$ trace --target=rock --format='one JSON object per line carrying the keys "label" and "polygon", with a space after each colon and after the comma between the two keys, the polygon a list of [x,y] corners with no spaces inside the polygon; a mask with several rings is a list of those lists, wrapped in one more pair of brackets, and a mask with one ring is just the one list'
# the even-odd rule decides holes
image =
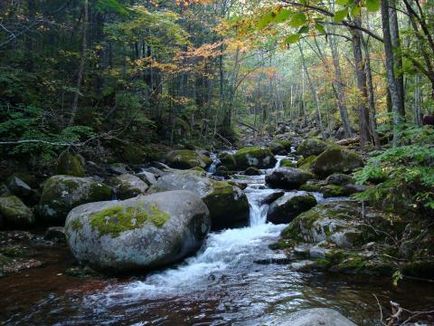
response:
{"label": "rock", "polygon": [[338,312],[334,310],[326,308],[315,308],[313,309],[306,309],[293,313],[286,317],[282,317],[271,325],[288,326],[356,326],[356,324],[342,315]]}
{"label": "rock", "polygon": [[261,203],[261,204],[265,204],[269,205],[276,200],[281,197],[286,193],[282,191],[278,191],[270,194],[265,197],[264,198]]}
{"label": "rock", "polygon": [[44,238],[44,239],[48,241],[59,242],[66,242],[66,237],[64,227],[49,227],[46,232]]}
{"label": "rock", "polygon": [[85,164],[85,160],[81,155],[68,152],[63,152],[58,159],[57,166],[57,174],[64,175],[68,175],[78,177],[84,177],[86,173]]}
{"label": "rock", "polygon": [[310,171],[312,166],[315,161],[317,157],[318,156],[308,156],[308,157],[300,159],[297,163],[297,167],[300,169],[307,171]]}
{"label": "rock", "polygon": [[330,147],[321,154],[316,158],[312,165],[312,171],[316,174],[322,177],[326,177],[334,173],[348,173],[353,171],[358,168],[363,166],[363,160],[360,155],[354,152],[346,150],[340,147],[334,146],[335,147]]}
{"label": "rock", "polygon": [[128,165],[123,163],[112,163],[114,164],[110,164],[108,168],[109,172],[119,175],[131,173],[132,172]]}
{"label": "rock", "polygon": [[0,186],[0,197],[4,197],[12,195],[12,194],[8,188],[4,183],[1,183]]}
{"label": "rock", "polygon": [[115,193],[118,198],[123,200],[137,196],[141,194],[145,194],[149,187],[144,181],[138,177],[134,175],[130,174],[122,174],[124,175],[117,176],[110,179],[110,183],[114,188]]}
{"label": "rock", "polygon": [[351,193],[348,192],[344,187],[339,185],[330,184],[328,185],[323,186],[320,188],[320,192],[323,193],[324,198],[339,197],[345,196],[349,196]]}
{"label": "rock", "polygon": [[142,180],[149,186],[151,186],[157,182],[157,178],[156,177],[153,173],[146,171],[142,171],[138,173],[137,176]]}
{"label": "rock", "polygon": [[123,162],[125,162],[129,164],[141,164],[145,162],[147,157],[146,153],[146,149],[142,145],[135,143],[130,143],[126,144],[122,144],[119,148],[119,159]]}
{"label": "rock", "polygon": [[[266,148],[256,147],[246,147],[239,150],[234,154],[234,158],[236,163],[236,170],[244,170],[249,167],[266,168],[273,168],[277,161],[274,156],[270,150]],[[221,162],[226,165],[223,161]]]}
{"label": "rock", "polygon": [[297,148],[297,154],[302,155],[305,157],[312,156],[316,156],[320,154],[326,150],[328,146],[329,145],[325,142],[321,140],[314,138],[310,138],[312,139],[307,139],[302,142]]}
{"label": "rock", "polygon": [[85,203],[107,200],[112,199],[112,189],[106,185],[96,181],[91,178],[83,178],[61,175],[50,177],[44,184],[42,194],[38,209],[39,214],[42,219],[47,222],[62,226],[68,213],[71,209]]}
{"label": "rock", "polygon": [[[156,180],[157,179],[166,173],[156,167],[149,167],[144,169],[144,172],[146,172],[150,173],[155,176]],[[144,181],[146,182],[145,179]]]}
{"label": "rock", "polygon": [[292,161],[293,160],[288,159],[285,159],[281,160],[279,167],[284,167],[293,168],[297,167],[297,164]]}
{"label": "rock", "polygon": [[91,203],[74,208],[68,215],[65,226],[65,230],[68,243],[73,254],[82,264],[87,264],[98,270],[112,272],[128,272],[153,269],[177,262],[199,249],[210,228],[209,211],[201,199],[194,193],[187,191],[171,191],[136,197],[123,201],[118,201]]}
{"label": "rock", "polygon": [[244,174],[250,176],[257,176],[262,174],[260,170],[258,168],[254,167],[250,167],[245,170]]}
{"label": "rock", "polygon": [[0,197],[0,214],[3,218],[6,225],[10,227],[23,228],[28,227],[34,224],[34,216],[32,210],[25,205],[18,197],[14,196],[9,196],[5,197]]}
{"label": "rock", "polygon": [[226,152],[221,152],[218,157],[221,162],[222,165],[219,167],[223,166],[228,170],[234,171],[236,168],[236,163],[234,155]]}
{"label": "rock", "polygon": [[343,186],[348,184],[352,184],[354,183],[354,179],[350,176],[345,174],[339,173],[335,173],[327,177],[326,182],[327,184],[332,185],[336,185]]}
{"label": "rock", "polygon": [[309,172],[294,168],[279,168],[276,169],[266,176],[266,183],[273,188],[279,188],[291,190],[296,189],[307,182],[309,180],[315,177]]}
{"label": "rock", "polygon": [[316,180],[310,180],[305,183],[307,184],[301,185],[299,189],[303,191],[312,192],[320,192],[323,185],[322,182],[320,182]]}
{"label": "rock", "polygon": [[216,171],[214,175],[217,176],[223,177],[226,178],[228,177],[230,173],[227,167],[222,165],[218,167],[217,167]]}
{"label": "rock", "polygon": [[32,188],[25,182],[23,180],[16,176],[11,176],[11,177],[7,179],[7,187],[12,194],[19,197],[23,198],[27,198],[33,194]]}
{"label": "rock", "polygon": [[288,223],[292,220],[298,215],[306,211],[315,206],[317,202],[314,196],[309,194],[299,195],[285,194],[270,205],[267,215],[267,221],[268,221],[274,224],[284,224]]}
{"label": "rock", "polygon": [[291,142],[287,141],[273,141],[270,145],[269,147],[271,151],[274,155],[285,155],[291,152]]}
{"label": "rock", "polygon": [[205,173],[191,170],[175,171],[169,174],[162,176],[153,187],[153,191],[186,190],[194,192],[202,198],[209,208],[213,229],[219,229],[231,227],[239,225],[247,224],[249,216],[249,206],[247,198],[240,188],[225,181],[218,181],[207,178]]}
{"label": "rock", "polygon": [[205,168],[212,164],[212,160],[208,157],[202,154],[197,151],[191,150],[175,150],[168,153],[166,157],[166,161],[169,166],[173,168],[180,169],[188,169],[198,167]]}

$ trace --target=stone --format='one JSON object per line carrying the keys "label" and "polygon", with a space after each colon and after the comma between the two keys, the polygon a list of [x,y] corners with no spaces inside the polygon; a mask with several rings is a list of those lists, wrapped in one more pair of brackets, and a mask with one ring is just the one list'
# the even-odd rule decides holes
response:
{"label": "stone", "polygon": [[26,228],[33,225],[35,221],[34,216],[32,210],[25,205],[18,197],[11,195],[13,196],[0,197],[0,214],[4,220],[4,224],[9,227],[22,228]]}
{"label": "stone", "polygon": [[57,168],[57,174],[74,176],[77,177],[84,177],[86,173],[85,164],[85,160],[81,155],[68,152],[64,152],[58,157]]}
{"label": "stone", "polygon": [[123,201],[117,201],[90,203],[74,208],[68,215],[65,225],[65,230],[69,246],[73,254],[81,264],[86,264],[97,270],[108,272],[120,273],[154,269],[178,262],[184,258],[196,252],[201,246],[210,228],[209,212],[203,201],[194,193],[187,191],[170,191],[141,196]]}
{"label": "stone", "polygon": [[245,170],[244,174],[250,176],[257,176],[262,174],[260,170],[258,168],[254,167],[250,167]]}
{"label": "stone", "polygon": [[75,207],[87,203],[112,199],[112,189],[108,186],[91,178],[83,178],[61,175],[50,177],[44,184],[42,194],[38,208],[39,215],[44,222],[51,223],[55,225],[63,225],[66,217],[70,210]]}
{"label": "stone", "polygon": [[326,182],[327,184],[332,185],[344,186],[348,184],[354,184],[354,179],[350,176],[345,174],[339,173],[335,173],[327,177]]}
{"label": "stone", "polygon": [[337,173],[348,173],[352,172],[356,169],[362,167],[364,163],[362,157],[358,154],[354,152],[347,150],[337,146],[332,146],[334,147],[330,147],[321,154],[316,158],[312,165],[312,172],[321,177],[326,177],[332,174]]}
{"label": "stone", "polygon": [[282,317],[272,325],[287,326],[358,326],[354,323],[348,319],[338,312],[334,310],[327,308],[314,308],[312,309],[306,309],[293,313],[286,317]]}
{"label": "stone", "polygon": [[[142,171],[138,173],[137,172],[137,176],[142,180],[149,186],[150,186],[154,185],[157,181],[157,180],[156,176],[152,173],[147,171]],[[160,175],[161,177],[161,174]]]}
{"label": "stone", "polygon": [[180,169],[189,169],[199,167],[204,169],[212,164],[212,160],[207,156],[196,151],[192,150],[175,150],[168,153],[165,159],[167,163],[171,168]]}
{"label": "stone", "polygon": [[16,176],[12,176],[7,179],[7,188],[12,194],[22,198],[24,197],[25,198],[31,196],[33,193],[32,189],[28,184],[18,177]]}
{"label": "stone", "polygon": [[274,170],[266,176],[266,182],[270,187],[275,188],[280,188],[289,190],[296,189],[303,185],[309,180],[315,177],[309,172],[294,168],[279,168]]}
{"label": "stone", "polygon": [[[233,156],[235,160],[236,164],[236,170],[244,170],[250,167],[262,168],[262,169],[274,167],[277,161],[274,157],[273,153],[269,149],[260,147],[246,147],[238,150]],[[222,162],[223,165],[227,165],[223,161]]]}
{"label": "stone", "polygon": [[122,175],[111,178],[109,183],[112,185],[116,196],[120,199],[126,199],[131,198],[137,196],[141,194],[145,194],[149,187],[142,179],[134,175],[130,174],[122,174]]}
{"label": "stone", "polygon": [[316,156],[320,154],[327,149],[328,145],[327,143],[319,139],[315,138],[311,138],[305,140],[296,148],[297,154],[304,156],[302,157],[315,156]]}
{"label": "stone", "polygon": [[317,202],[314,196],[309,194],[298,195],[290,194],[285,194],[270,205],[267,215],[267,221],[268,221],[274,224],[284,224],[288,223],[301,213],[306,211],[315,206]]}
{"label": "stone", "polygon": [[59,242],[66,242],[66,237],[64,227],[49,227],[46,232],[44,238],[44,239],[48,241]]}
{"label": "stone", "polygon": [[279,198],[283,196],[284,196],[285,192],[281,191],[277,191],[268,195],[262,199],[261,204],[265,204],[269,205]]}

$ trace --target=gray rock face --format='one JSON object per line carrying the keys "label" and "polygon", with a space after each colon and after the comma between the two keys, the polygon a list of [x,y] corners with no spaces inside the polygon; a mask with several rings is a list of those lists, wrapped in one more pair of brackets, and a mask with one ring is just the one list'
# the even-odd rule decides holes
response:
{"label": "gray rock face", "polygon": [[131,198],[137,196],[141,194],[145,194],[149,187],[142,179],[134,175],[130,174],[122,174],[122,175],[111,178],[110,182],[113,187],[118,199],[126,199]]}
{"label": "gray rock face", "polygon": [[73,254],[82,264],[88,264],[95,269],[112,272],[126,272],[151,269],[174,263],[195,252],[201,245],[210,228],[209,211],[201,199],[193,193],[188,191],[171,191],[144,196],[140,196],[124,201],[98,202],[86,204],[75,208],[68,215],[65,226],[68,243]]}
{"label": "gray rock face", "polygon": [[187,171],[174,171],[159,178],[152,190],[156,191],[184,190],[192,191],[202,198],[209,209],[212,222],[213,229],[221,229],[247,223],[249,215],[249,207],[247,198],[240,188],[225,181],[218,181],[212,180],[206,177],[205,173],[189,170]]}
{"label": "gray rock face", "polygon": [[39,215],[47,222],[59,225],[63,225],[66,217],[70,210],[75,207],[85,203],[107,200],[111,199],[112,195],[112,189],[106,185],[105,185],[90,178],[81,178],[62,175],[58,175],[50,178],[45,182],[39,206]]}
{"label": "gray rock face", "polygon": [[312,309],[307,309],[296,312],[291,314],[287,317],[283,318],[272,325],[289,326],[356,326],[356,324],[351,321],[338,312],[334,310],[326,308],[316,308]]}
{"label": "gray rock face", "polygon": [[9,196],[5,197],[0,197],[0,216],[2,216],[5,224],[8,226],[22,228],[31,226],[34,222],[34,216],[32,210],[25,205],[18,197],[14,196]]}
{"label": "gray rock face", "polygon": [[279,188],[291,190],[296,189],[305,184],[308,180],[313,179],[313,175],[306,171],[300,169],[292,168],[278,168],[266,176],[266,181],[269,186],[273,188]]}
{"label": "gray rock face", "polygon": [[267,214],[267,221],[268,221],[274,224],[284,224],[288,223],[294,219],[298,215],[306,211],[315,206],[317,202],[314,196],[309,194],[297,195],[290,194],[286,194],[275,201],[271,204]]}

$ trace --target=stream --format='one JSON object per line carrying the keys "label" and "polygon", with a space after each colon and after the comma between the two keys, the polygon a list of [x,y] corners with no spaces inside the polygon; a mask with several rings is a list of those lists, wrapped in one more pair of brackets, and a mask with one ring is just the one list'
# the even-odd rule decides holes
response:
{"label": "stream", "polygon": [[[434,285],[425,282],[403,281],[398,289],[393,287],[390,279],[371,276],[339,275],[320,272],[301,272],[287,264],[270,263],[282,259],[283,255],[272,251],[267,247],[277,240],[285,225],[266,224],[267,205],[261,204],[263,198],[276,190],[265,187],[265,170],[262,176],[234,176],[236,180],[249,184],[246,190],[250,205],[250,223],[248,227],[226,230],[209,234],[201,250],[194,256],[187,259],[180,265],[143,276],[111,279],[90,278],[80,279],[65,275],[64,270],[71,257],[66,248],[53,248],[47,251],[52,256],[52,264],[0,279],[1,294],[0,299],[0,323],[7,325],[206,325],[279,325],[278,317],[304,308],[325,307],[336,309],[359,325],[378,325],[379,312],[374,293],[386,307],[389,300],[393,300],[410,309],[428,309],[434,307]],[[321,194],[314,193],[318,201],[324,200]]]}

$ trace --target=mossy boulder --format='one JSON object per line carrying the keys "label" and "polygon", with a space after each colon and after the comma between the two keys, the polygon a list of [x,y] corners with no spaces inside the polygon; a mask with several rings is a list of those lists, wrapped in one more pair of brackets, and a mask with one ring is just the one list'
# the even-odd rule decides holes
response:
{"label": "mossy boulder", "polygon": [[236,170],[244,170],[249,167],[266,168],[273,168],[277,161],[274,157],[273,153],[267,148],[257,147],[246,147],[238,150],[233,156],[235,160],[236,164]]}
{"label": "mossy boulder", "polygon": [[316,158],[312,165],[312,171],[317,175],[321,177],[326,177],[334,173],[349,173],[354,171],[354,170],[363,166],[363,161],[362,157],[358,154],[352,151],[347,150],[337,146],[332,146],[334,147],[330,147],[321,154]]}
{"label": "mossy boulder", "polygon": [[85,164],[85,160],[81,155],[68,152],[63,152],[58,159],[57,166],[56,171],[57,169],[57,174],[64,175],[68,175],[78,177],[84,177],[86,173]]}
{"label": "mossy boulder", "polygon": [[275,188],[280,188],[289,190],[296,189],[303,185],[309,180],[315,178],[312,174],[306,171],[300,169],[292,168],[279,168],[274,170],[266,176],[266,182],[270,187]]}
{"label": "mossy boulder", "polygon": [[189,169],[193,168],[198,167],[205,169],[207,167],[212,164],[212,160],[207,156],[194,150],[189,150],[185,149],[183,150],[173,150],[167,154],[165,160],[168,165],[173,168],[180,169]]}
{"label": "mossy boulder", "polygon": [[59,225],[63,225],[66,217],[70,210],[75,207],[86,203],[106,200],[110,200],[112,196],[112,189],[108,186],[91,178],[81,178],[70,176],[58,175],[50,178],[44,183],[42,194],[38,208],[39,215],[43,221],[52,224]]}
{"label": "mossy boulder", "polygon": [[231,227],[244,224],[247,224],[249,215],[249,207],[247,197],[238,186],[225,181],[218,181],[208,178],[205,173],[192,170],[186,170],[184,171],[173,171],[159,178],[157,182],[151,189],[153,192],[175,190],[186,190],[194,192],[202,198],[209,208],[213,229],[219,229]]}
{"label": "mossy boulder", "polygon": [[118,150],[119,152],[119,156],[122,161],[131,164],[142,164],[147,161],[147,155],[146,148],[143,146],[139,144],[135,143],[130,143],[126,144],[122,144]]}
{"label": "mossy boulder", "polygon": [[310,156],[300,159],[297,163],[297,167],[300,169],[307,171],[311,171],[312,166],[315,161],[317,157],[317,156],[312,155],[314,156]]}
{"label": "mossy boulder", "polygon": [[269,147],[271,151],[274,155],[285,155],[291,152],[291,143],[290,141],[286,141],[282,140],[280,141],[273,141],[270,145]]}
{"label": "mossy boulder", "polygon": [[244,172],[245,175],[252,176],[257,176],[262,174],[260,170],[258,168],[254,167],[251,167],[247,168]]}
{"label": "mossy boulder", "polygon": [[301,142],[298,146],[296,150],[298,155],[303,155],[304,157],[315,156],[319,155],[327,149],[328,145],[327,143],[319,139],[315,138],[305,139],[302,143]]}
{"label": "mossy boulder", "polygon": [[285,224],[290,222],[297,216],[315,206],[317,202],[314,196],[309,194],[296,195],[288,193],[278,199],[271,204],[268,211],[266,220],[274,224]]}
{"label": "mossy boulder", "polygon": [[230,153],[225,152],[221,152],[218,157],[221,162],[222,166],[224,166],[227,170],[234,171],[236,168],[236,163],[234,155]]}
{"label": "mossy boulder", "polygon": [[353,184],[355,183],[354,179],[350,176],[345,174],[339,173],[335,173],[327,177],[326,182],[329,185],[333,185],[344,186],[348,184]]}
{"label": "mossy boulder", "polygon": [[282,159],[280,162],[279,168],[280,167],[294,168],[297,167],[297,164],[292,161],[293,160],[287,159]]}
{"label": "mossy boulder", "polygon": [[21,228],[25,228],[33,225],[35,220],[32,210],[25,205],[18,197],[14,196],[9,196],[5,197],[0,197],[0,215],[4,221],[5,225],[9,227]]}
{"label": "mossy boulder", "polygon": [[136,197],[123,201],[118,201],[91,203],[74,208],[68,215],[65,225],[65,230],[69,246],[73,254],[80,263],[89,265],[97,270],[111,272],[131,272],[154,269],[177,262],[199,249],[210,228],[209,211],[201,199],[194,193],[187,191],[171,191]]}
{"label": "mossy boulder", "polygon": [[137,196],[141,194],[145,194],[149,187],[142,179],[137,176],[130,174],[122,174],[122,175],[111,178],[109,182],[113,187],[116,197],[123,200]]}

